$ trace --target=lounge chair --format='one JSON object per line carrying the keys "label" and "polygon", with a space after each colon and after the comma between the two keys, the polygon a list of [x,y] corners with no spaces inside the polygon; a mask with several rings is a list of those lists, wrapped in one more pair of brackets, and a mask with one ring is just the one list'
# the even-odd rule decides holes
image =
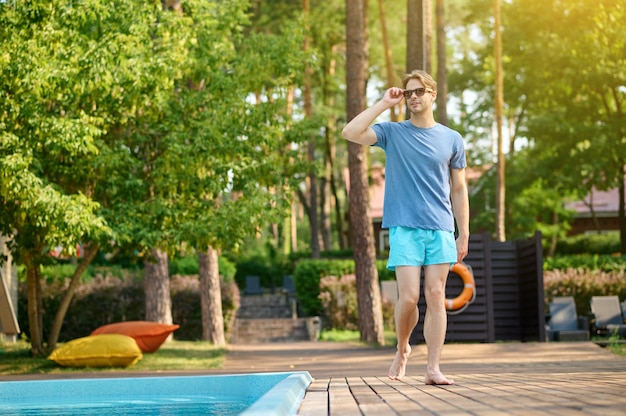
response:
{"label": "lounge chair", "polygon": [[610,336],[616,334],[623,337],[626,336],[626,325],[624,321],[622,310],[618,296],[592,296],[590,303],[592,312],[594,316],[593,326],[595,331],[598,335]]}
{"label": "lounge chair", "polygon": [[246,283],[245,294],[248,295],[259,295],[263,293],[263,291],[260,284],[260,280],[259,276],[249,275],[250,276],[246,276]]}
{"label": "lounge chair", "polygon": [[284,275],[283,278],[283,288],[282,288],[285,293],[289,295],[294,295],[295,293],[295,284],[292,276],[290,275]]}
{"label": "lounge chair", "polygon": [[578,317],[575,302],[573,297],[557,297],[549,304],[550,316],[548,327],[548,339],[552,341],[586,341],[590,339],[588,325],[585,319]]}

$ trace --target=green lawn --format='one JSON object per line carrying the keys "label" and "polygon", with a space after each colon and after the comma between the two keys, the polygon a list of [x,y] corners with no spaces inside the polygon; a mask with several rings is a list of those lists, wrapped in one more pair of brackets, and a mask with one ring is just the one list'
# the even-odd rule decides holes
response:
{"label": "green lawn", "polygon": [[[226,352],[225,348],[216,348],[207,342],[193,341],[172,341],[164,343],[155,353],[143,354],[143,358],[135,365],[125,368],[89,368],[88,371],[114,371],[118,372],[131,371],[201,370],[221,368]],[[63,367],[44,357],[33,357],[30,351],[30,345],[22,340],[16,343],[0,343],[0,374],[7,375],[56,373],[85,372],[86,368]]]}
{"label": "green lawn", "polygon": [[[346,342],[361,343],[360,338],[360,334],[358,331],[342,330],[337,330],[333,329],[328,331],[322,331],[320,336],[320,340],[326,341],[339,342]],[[396,346],[396,339],[395,332],[386,330],[384,332],[385,346]]]}

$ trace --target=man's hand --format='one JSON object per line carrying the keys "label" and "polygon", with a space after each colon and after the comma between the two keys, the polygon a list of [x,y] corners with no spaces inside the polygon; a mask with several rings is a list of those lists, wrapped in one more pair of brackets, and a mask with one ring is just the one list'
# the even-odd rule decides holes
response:
{"label": "man's hand", "polygon": [[404,97],[404,89],[397,87],[391,87],[386,91],[382,100],[390,107],[392,107],[400,103]]}
{"label": "man's hand", "polygon": [[467,256],[468,252],[468,238],[463,237],[459,236],[456,240],[457,258],[457,262],[461,263],[466,256]]}

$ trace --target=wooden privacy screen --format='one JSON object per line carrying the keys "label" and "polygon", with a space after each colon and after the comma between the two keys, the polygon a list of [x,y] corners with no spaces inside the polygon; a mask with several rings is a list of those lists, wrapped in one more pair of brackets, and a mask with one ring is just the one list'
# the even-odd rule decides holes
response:
{"label": "wooden privacy screen", "polygon": [[[541,242],[541,235],[538,231],[532,238],[507,242],[493,241],[488,233],[470,236],[469,253],[465,260],[473,269],[476,286],[476,299],[461,314],[448,314],[448,326],[446,342],[541,341],[545,341],[545,320],[543,282],[543,258]],[[419,304],[420,320],[411,337],[411,344],[419,344],[424,342],[423,325],[426,307],[422,289]],[[454,298],[462,291],[463,283],[459,277],[451,274],[447,281],[446,298]]]}

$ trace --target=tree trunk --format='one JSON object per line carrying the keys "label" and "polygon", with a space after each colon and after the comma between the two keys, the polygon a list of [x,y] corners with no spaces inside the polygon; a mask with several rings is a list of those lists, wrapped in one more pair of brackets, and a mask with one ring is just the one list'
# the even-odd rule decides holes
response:
{"label": "tree trunk", "polygon": [[620,169],[621,175],[618,190],[619,188],[619,204],[618,208],[619,218],[619,230],[620,246],[622,251],[622,255],[626,255],[626,206],[626,173],[624,170],[624,164],[625,162],[623,158],[620,164],[621,168]]}
{"label": "tree trunk", "polygon": [[225,346],[224,324],[222,306],[218,261],[218,252],[210,246],[206,253],[199,252],[198,254],[200,285],[201,301],[202,329],[202,339],[210,342],[214,345],[220,347]]}
{"label": "tree trunk", "polygon": [[[307,198],[309,207],[308,211],[311,236],[311,258],[315,259],[320,258],[320,232],[318,210],[318,205],[317,188],[318,190],[317,177],[313,165],[307,177]],[[305,117],[309,119],[312,115],[312,95],[311,80],[312,70],[308,65],[305,67],[304,82],[304,101],[303,108]],[[314,136],[309,139],[307,156],[309,163],[313,164],[315,160],[315,151],[316,137]],[[306,24],[308,28],[309,10],[310,12],[309,0],[303,0],[303,12],[306,17]],[[305,34],[303,49],[305,53],[309,50],[309,36]]]}
{"label": "tree trunk", "polygon": [[94,259],[99,249],[99,245],[95,243],[86,247],[85,255],[74,272],[67,290],[56,313],[48,338],[48,349],[53,350],[56,346],[62,325],[73,296],[80,283],[82,275]]}
{"label": "tree trunk", "polygon": [[[369,190],[367,174],[367,154],[364,146],[348,142],[350,182],[350,190],[349,194],[350,204],[351,232],[354,252],[359,318],[359,328],[362,341],[384,345],[384,339],[381,302],[376,263],[373,228],[369,212]],[[368,60],[365,26],[366,7],[363,0],[346,0],[346,52],[347,118],[352,119],[365,108],[365,98]]]}
{"label": "tree trunk", "polygon": [[31,345],[31,351],[34,357],[44,356],[46,352],[43,345],[43,333],[42,316],[43,312],[41,294],[40,262],[36,260],[38,255],[33,255],[33,252],[27,251],[24,256],[24,262],[26,267],[27,277],[27,301],[28,317]]}
{"label": "tree trunk", "polygon": [[[328,120],[326,138],[327,156],[330,172],[329,182],[330,188],[329,192],[332,197],[332,208],[334,206],[335,228],[340,249],[345,249],[349,244],[346,238],[345,228],[343,218],[343,212],[341,204],[342,199],[338,195],[337,177],[343,178],[343,172],[336,170],[336,151],[337,145],[336,141],[337,125],[337,120],[335,116],[331,115]],[[336,72],[336,59],[332,58],[329,63],[328,70],[328,76],[325,80],[325,104],[327,108],[334,108],[335,104],[334,94],[329,91],[328,80],[334,79]],[[331,57],[337,52],[338,45],[331,46]]]}
{"label": "tree trunk", "polygon": [[[386,22],[384,8],[384,0],[378,0],[379,14],[381,25],[381,29],[385,59],[385,63],[387,84],[387,88],[397,86],[395,74],[393,70],[392,51],[389,42]],[[399,118],[397,112],[397,106],[390,107],[390,120],[396,122]]]}
{"label": "tree trunk", "polygon": [[[429,72],[432,66],[430,52],[431,51],[430,40],[432,36],[427,30],[432,30],[430,17],[426,15],[430,12],[429,0],[408,0],[407,5],[407,43],[407,55],[406,57],[407,73],[419,69]],[[410,113],[407,107],[405,114],[406,119],[410,119]]]}
{"label": "tree trunk", "polygon": [[407,3],[407,27],[407,54],[406,58],[407,72],[419,69],[425,70],[426,60],[424,44],[425,44],[424,33],[424,6],[423,2],[429,0],[409,0]]}
{"label": "tree trunk", "polygon": [[432,71],[432,31],[432,0],[423,0],[423,6],[424,32],[423,37],[424,41],[423,45],[424,51],[424,70],[431,75]]}
{"label": "tree trunk", "polygon": [[438,91],[437,100],[437,121],[441,124],[448,126],[447,105],[447,97],[448,93],[447,74],[446,40],[445,15],[445,7],[444,0],[436,0],[436,16],[437,48],[437,87]]}
{"label": "tree trunk", "polygon": [[503,104],[503,85],[502,62],[502,47],[500,15],[500,0],[494,0],[494,25],[495,39],[494,46],[495,68],[495,112],[497,131],[497,161],[498,170],[496,196],[496,240],[502,242],[506,240],[505,227],[505,159],[503,149],[503,134],[502,130]]}
{"label": "tree trunk", "polygon": [[158,248],[151,250],[151,255],[147,256],[144,262],[144,279],[146,320],[161,323],[172,324],[170,286],[168,256],[166,252]]}

